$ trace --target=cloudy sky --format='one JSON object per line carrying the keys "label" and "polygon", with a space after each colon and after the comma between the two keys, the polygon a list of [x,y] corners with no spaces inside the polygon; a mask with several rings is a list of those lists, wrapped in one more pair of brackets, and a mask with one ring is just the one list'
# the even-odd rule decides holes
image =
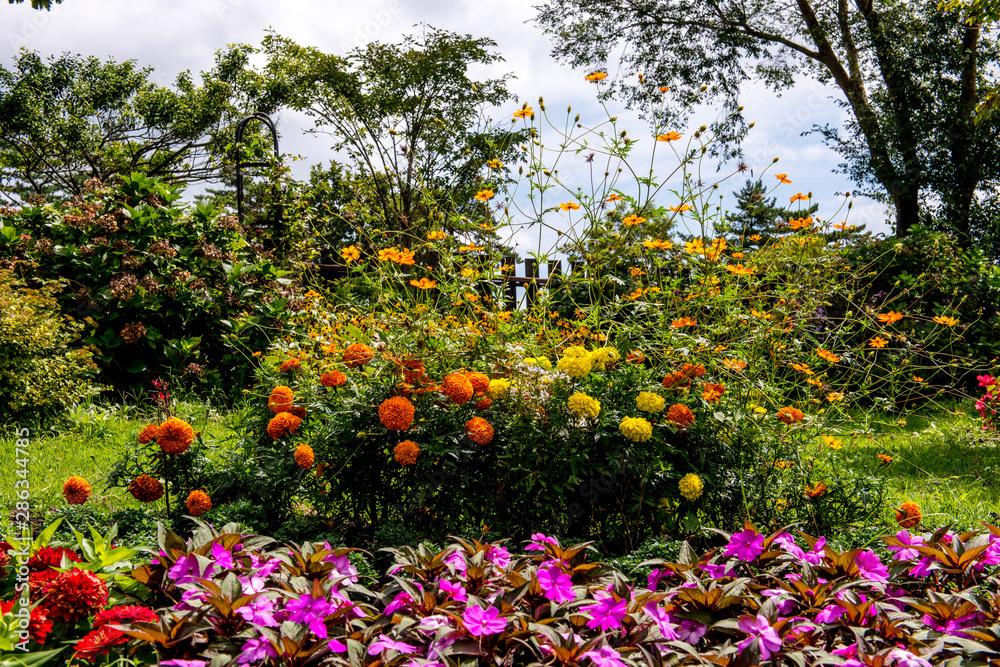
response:
{"label": "cloudy sky", "polygon": [[[357,0],[353,2],[322,2],[315,0],[170,0],[66,0],[49,12],[35,12],[28,4],[2,5],[4,34],[0,47],[3,65],[9,67],[22,46],[46,56],[68,52],[123,60],[130,59],[155,68],[155,82],[168,86],[183,69],[196,73],[211,68],[214,51],[232,42],[259,44],[268,28],[301,44],[313,45],[327,52],[341,54],[371,41],[397,42],[403,34],[420,34],[421,24],[495,40],[504,59],[491,74],[514,73],[510,88],[522,102],[537,105],[538,96],[544,95],[547,109],[564,109],[569,106],[583,114],[582,122],[595,124],[608,116],[595,102],[595,86],[582,78],[589,72],[573,69],[552,60],[549,39],[533,22],[535,0]],[[793,182],[773,191],[780,202],[797,192],[812,192],[820,205],[819,218],[839,222],[845,218],[844,191],[853,189],[852,184],[832,171],[840,159],[816,138],[799,136],[814,124],[839,123],[844,117],[825,87],[806,81],[779,97],[760,86],[749,85],[744,92],[747,119],[757,123],[744,147],[748,165],[758,173],[779,156],[781,162],[767,173],[785,172]],[[279,120],[283,152],[303,155],[308,159],[294,168],[300,177],[308,173],[308,164],[331,159],[328,139],[302,134],[309,120],[287,112]],[[885,207],[860,198],[854,202],[849,221],[875,232],[887,232]],[[630,137],[650,137],[638,147],[653,145],[649,126],[612,102],[610,112],[620,115],[619,128],[627,129]],[[565,166],[560,176],[569,181],[585,174],[581,157]],[[733,172],[734,164],[724,165],[718,173],[714,162],[703,166],[706,181]],[[746,177],[734,176],[718,190],[727,194],[743,185]],[[665,178],[672,165],[663,150],[656,169]],[[695,125],[712,120],[718,110],[705,109],[706,117],[692,119]],[[509,117],[516,105],[496,112],[496,118]],[[610,76],[635,76],[635,72],[618,72],[612,66]],[[665,193],[656,201],[667,205],[672,195]]]}

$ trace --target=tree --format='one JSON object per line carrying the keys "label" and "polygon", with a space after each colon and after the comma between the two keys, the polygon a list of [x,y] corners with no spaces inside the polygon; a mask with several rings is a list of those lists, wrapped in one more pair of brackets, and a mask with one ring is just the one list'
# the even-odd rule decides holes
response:
{"label": "tree", "polygon": [[797,76],[808,75],[837,88],[850,119],[845,134],[833,128],[816,128],[847,160],[839,167],[875,198],[892,204],[895,210],[896,233],[902,236],[925,215],[940,216],[967,242],[987,224],[979,203],[1000,173],[1000,162],[995,139],[998,125],[972,125],[983,74],[998,62],[997,42],[982,33],[978,22],[963,22],[930,4],[881,0],[840,0],[817,4],[816,0],[723,2],[704,0],[634,0],[625,4],[610,0],[550,0],[539,8],[538,22],[555,38],[554,55],[581,67],[607,66],[617,47],[626,44],[620,63],[643,74],[642,81],[619,82],[611,89],[633,103],[645,97],[641,86],[670,85],[686,103],[705,85],[710,99],[721,99],[732,114],[735,141],[742,137],[743,120],[737,109],[740,84],[753,78],[778,91],[790,87]]}
{"label": "tree", "polygon": [[343,57],[327,54],[276,35],[266,37],[263,48],[269,56],[269,74],[290,90],[289,105],[315,118],[315,131],[332,135],[335,148],[348,154],[351,173],[367,184],[369,191],[350,198],[369,197],[379,219],[371,222],[382,229],[410,233],[432,221],[435,228],[467,232],[474,237],[493,238],[471,222],[482,219],[484,208],[473,200],[478,190],[486,187],[483,168],[489,161],[514,159],[514,143],[520,136],[496,128],[482,116],[483,106],[501,104],[512,97],[505,84],[510,75],[484,81],[471,80],[467,71],[470,65],[489,65],[501,60],[491,39],[477,39],[431,28],[421,38],[406,36],[401,44],[372,43]]}
{"label": "tree", "polygon": [[727,219],[732,232],[746,239],[746,245],[762,247],[770,243],[776,234],[789,231],[788,221],[810,216],[818,210],[819,204],[813,204],[803,209],[791,209],[777,206],[777,199],[773,197],[767,198],[767,190],[762,180],[748,179],[744,187],[738,192],[734,193],[737,199],[735,212],[728,215]]}
{"label": "tree", "polygon": [[52,195],[58,197],[81,196],[84,180],[141,172],[179,184],[219,179],[218,162],[231,138],[235,124],[243,114],[257,110],[272,111],[280,103],[281,91],[254,74],[248,67],[249,46],[234,46],[217,52],[214,69],[202,74],[199,86],[187,71],[178,76],[172,89],[155,85],[148,80],[153,70],[130,61],[120,62],[68,54],[43,60],[39,55],[22,49],[12,70],[0,67],[0,189],[8,193]]}
{"label": "tree", "polygon": [[[62,0],[30,0],[31,8],[38,10],[44,9],[47,10],[51,10],[51,6],[53,3],[57,4],[61,4]],[[24,2],[24,0],[8,0],[8,4],[20,4]]]}

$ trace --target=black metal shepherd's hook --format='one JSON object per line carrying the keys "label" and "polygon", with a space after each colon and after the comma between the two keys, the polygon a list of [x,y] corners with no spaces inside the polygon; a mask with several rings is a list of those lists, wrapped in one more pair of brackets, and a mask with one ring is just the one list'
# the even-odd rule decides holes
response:
{"label": "black metal shepherd's hook", "polygon": [[258,120],[267,125],[270,130],[273,140],[274,154],[279,157],[278,141],[275,123],[267,115],[259,111],[241,120],[236,131],[236,178],[238,221],[242,227],[244,218],[243,203],[243,167],[255,167],[270,166],[270,162],[244,162],[240,150],[244,131],[247,124],[253,120]]}

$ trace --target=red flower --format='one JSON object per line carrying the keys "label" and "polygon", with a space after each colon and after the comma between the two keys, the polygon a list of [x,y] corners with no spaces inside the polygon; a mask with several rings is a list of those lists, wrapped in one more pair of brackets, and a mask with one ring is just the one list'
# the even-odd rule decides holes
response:
{"label": "red flower", "polygon": [[[31,638],[39,644],[44,644],[46,638],[52,629],[52,623],[48,618],[47,610],[39,605],[30,611],[30,618],[28,630]],[[0,601],[0,615],[11,613],[17,600],[10,600],[8,601]]]}
{"label": "red flower", "polygon": [[100,656],[107,655],[112,647],[127,643],[128,639],[124,633],[107,626],[103,626],[92,631],[75,644],[76,657],[87,662],[93,662]]}
{"label": "red flower", "polygon": [[28,579],[30,599],[33,602],[38,601],[44,592],[45,587],[50,583],[60,574],[57,570],[49,568],[38,572],[31,572]]}
{"label": "red flower", "polygon": [[38,572],[52,568],[57,568],[61,566],[63,555],[71,562],[82,562],[79,556],[73,551],[69,549],[58,547],[43,547],[27,560],[26,564],[31,572]]}
{"label": "red flower", "polygon": [[73,569],[59,574],[41,590],[43,596],[41,604],[48,610],[48,615],[54,620],[72,624],[97,612],[108,603],[108,589],[106,583],[94,573],[87,570]]}
{"label": "red flower", "polygon": [[95,617],[93,623],[93,628],[96,629],[104,625],[123,624],[142,622],[146,622],[155,623],[159,620],[156,614],[151,609],[138,605],[122,605],[98,612]]}

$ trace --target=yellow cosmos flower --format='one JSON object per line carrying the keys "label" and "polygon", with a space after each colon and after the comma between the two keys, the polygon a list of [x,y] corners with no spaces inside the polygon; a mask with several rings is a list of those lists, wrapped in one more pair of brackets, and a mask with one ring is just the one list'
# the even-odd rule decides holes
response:
{"label": "yellow cosmos flower", "polygon": [[959,324],[959,320],[955,318],[946,316],[936,316],[932,318],[935,323],[950,327],[952,327]]}
{"label": "yellow cosmos flower", "polygon": [[494,197],[494,191],[491,189],[485,189],[478,192],[474,197],[477,201],[486,202]]}
{"label": "yellow cosmos flower", "polygon": [[533,108],[529,106],[525,105],[524,107],[514,112],[513,117],[516,118],[534,118]]}
{"label": "yellow cosmos flower", "polygon": [[638,225],[646,221],[646,218],[634,214],[627,217],[622,221],[624,226],[629,227]]}
{"label": "yellow cosmos flower", "polygon": [[448,235],[443,231],[438,230],[430,232],[426,235],[427,240],[432,241],[441,240],[446,239]]}
{"label": "yellow cosmos flower", "polygon": [[[748,267],[744,267],[742,263],[735,265],[726,265],[726,270],[736,275],[743,276],[748,276],[754,274],[754,269]],[[735,256],[737,253],[734,253],[734,258]],[[739,253],[741,255],[743,253]]]}
{"label": "yellow cosmos flower", "polygon": [[674,244],[668,241],[663,241],[660,239],[656,239],[654,240],[649,240],[645,241],[642,245],[648,248],[652,249],[656,249],[667,250],[672,249]]}
{"label": "yellow cosmos flower", "polygon": [[685,205],[671,206],[669,207],[671,211],[676,212],[683,212],[693,209],[692,205],[688,204],[683,204]]}
{"label": "yellow cosmos flower", "polygon": [[836,450],[840,450],[842,447],[842,441],[834,436],[828,435],[824,435],[819,437],[823,445],[831,449]]}
{"label": "yellow cosmos flower", "polygon": [[347,262],[356,261],[360,259],[361,253],[359,249],[355,245],[351,245],[347,247],[342,249],[340,253],[342,258]]}
{"label": "yellow cosmos flower", "polygon": [[576,210],[580,209],[580,205],[574,202],[567,202],[559,204],[559,208],[564,211]]}
{"label": "yellow cosmos flower", "polygon": [[589,82],[598,82],[603,80],[607,78],[608,74],[605,72],[596,71],[592,73],[585,76],[585,80]]}

